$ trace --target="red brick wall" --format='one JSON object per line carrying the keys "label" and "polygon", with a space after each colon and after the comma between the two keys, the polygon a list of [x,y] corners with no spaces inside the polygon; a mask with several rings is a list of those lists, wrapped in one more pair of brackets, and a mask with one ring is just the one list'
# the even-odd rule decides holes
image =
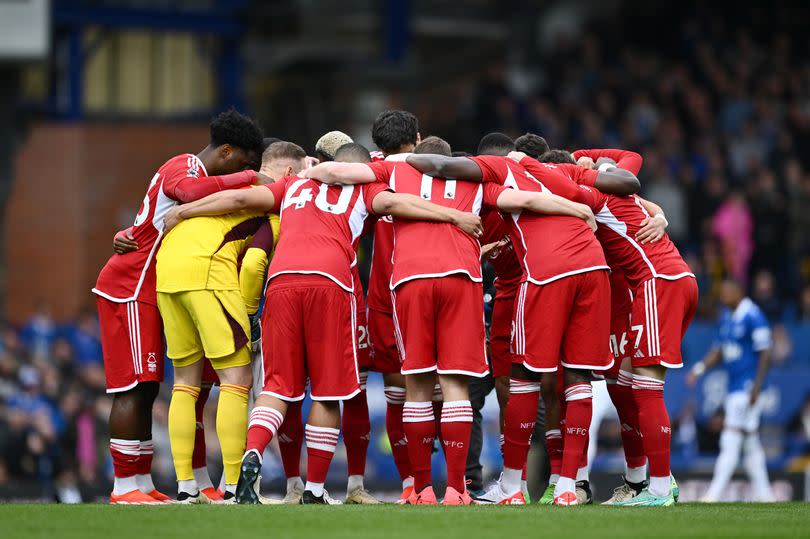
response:
{"label": "red brick wall", "polygon": [[86,307],[94,307],[94,297],[90,291],[98,273],[110,254],[113,233],[131,224],[153,174],[165,160],[179,153],[200,151],[207,143],[208,132],[205,126],[174,126],[163,124],[103,123],[87,125],[41,125],[34,127],[17,157],[15,178],[5,223],[5,257],[7,268],[5,291],[7,316],[14,321],[26,320],[41,299],[49,302],[57,318],[63,319]]}

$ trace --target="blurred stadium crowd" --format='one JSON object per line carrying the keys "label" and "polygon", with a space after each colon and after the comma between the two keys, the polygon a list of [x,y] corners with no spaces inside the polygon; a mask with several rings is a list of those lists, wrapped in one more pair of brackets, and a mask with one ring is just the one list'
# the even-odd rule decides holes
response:
{"label": "blurred stadium crowd", "polygon": [[[742,28],[731,30],[695,22],[685,24],[679,42],[657,49],[634,45],[607,29],[559,43],[549,56],[537,59],[554,78],[538,82],[539,91],[527,91],[504,66],[493,65],[476,83],[458,86],[460,108],[447,108],[445,102],[426,103],[415,111],[420,118],[436,117],[431,126],[448,125],[448,132],[438,133],[466,151],[474,147],[481,134],[498,129],[515,135],[529,130],[544,135],[552,147],[577,148],[621,147],[636,150],[645,157],[640,176],[644,196],[664,207],[670,225],[668,231],[697,275],[701,292],[700,320],[710,324],[715,312],[715,287],[726,273],[748,284],[752,296],[775,325],[776,363],[807,366],[810,357],[796,340],[810,336],[810,182],[810,56],[804,36],[775,33],[763,41]],[[69,324],[56,325],[44,303],[38,314],[21,327],[4,326],[0,331],[0,485],[21,478],[38,479],[51,494],[80,483],[106,485],[111,474],[105,429],[110,403],[104,395],[104,377],[95,312],[78,314]],[[792,456],[810,455],[810,393],[801,406],[775,432]],[[673,435],[673,453],[695,451],[693,445],[683,443],[687,423],[700,452],[716,452],[720,426],[715,415],[697,424],[679,420],[681,434]],[[171,480],[165,402],[156,403],[156,474]],[[618,425],[602,441],[606,450],[619,448]],[[701,358],[687,355],[687,364]],[[208,444],[213,455],[217,445]]]}

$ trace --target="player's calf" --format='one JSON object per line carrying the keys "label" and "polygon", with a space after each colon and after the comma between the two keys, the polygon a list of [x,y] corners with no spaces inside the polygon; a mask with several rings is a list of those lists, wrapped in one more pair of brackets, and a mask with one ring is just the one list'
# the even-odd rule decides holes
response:
{"label": "player's calf", "polygon": [[585,381],[580,381],[568,385],[565,389],[565,396],[566,406],[563,451],[563,458],[559,482],[555,485],[555,505],[574,505],[567,494],[573,494],[576,502],[576,478],[583,454],[587,446],[592,412],[592,389],[590,383]]}
{"label": "player's calf", "polygon": [[653,496],[662,497],[671,493],[670,453],[671,433],[670,421],[664,400],[664,383],[663,379],[665,370],[662,366],[639,368],[633,376],[633,392],[639,415],[639,425],[645,451],[649,465],[650,480],[649,491]]}
{"label": "player's calf", "polygon": [[328,472],[335,450],[340,432],[337,427],[340,423],[340,410],[338,401],[314,401],[305,430],[305,435],[307,450],[307,480],[301,503],[326,503],[324,486]]}

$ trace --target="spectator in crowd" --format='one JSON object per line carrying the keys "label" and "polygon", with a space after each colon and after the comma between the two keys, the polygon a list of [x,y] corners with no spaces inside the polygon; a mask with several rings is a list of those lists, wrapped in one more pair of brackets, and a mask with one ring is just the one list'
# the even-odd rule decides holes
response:
{"label": "spectator in crowd", "polygon": [[748,284],[748,268],[753,252],[753,243],[752,236],[753,222],[747,202],[742,192],[734,189],[723,204],[719,207],[712,220],[712,231],[720,242],[722,255],[727,269],[732,278],[743,284]]}

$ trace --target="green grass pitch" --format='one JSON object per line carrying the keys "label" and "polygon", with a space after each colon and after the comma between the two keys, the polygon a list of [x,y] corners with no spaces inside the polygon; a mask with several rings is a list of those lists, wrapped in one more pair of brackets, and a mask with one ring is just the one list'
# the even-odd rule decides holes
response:
{"label": "green grass pitch", "polygon": [[349,538],[414,539],[427,538],[456,539],[491,538],[495,539],[558,538],[586,539],[652,537],[810,537],[810,505],[802,503],[776,504],[720,504],[716,505],[682,504],[672,508],[617,508],[594,506],[571,508],[541,507],[453,507],[353,506],[331,507],[275,506],[191,506],[131,507],[94,504],[74,506],[52,505],[0,505],[0,537],[7,539],[71,538],[82,539],[160,539],[166,537],[197,539],[213,538],[222,539]]}

